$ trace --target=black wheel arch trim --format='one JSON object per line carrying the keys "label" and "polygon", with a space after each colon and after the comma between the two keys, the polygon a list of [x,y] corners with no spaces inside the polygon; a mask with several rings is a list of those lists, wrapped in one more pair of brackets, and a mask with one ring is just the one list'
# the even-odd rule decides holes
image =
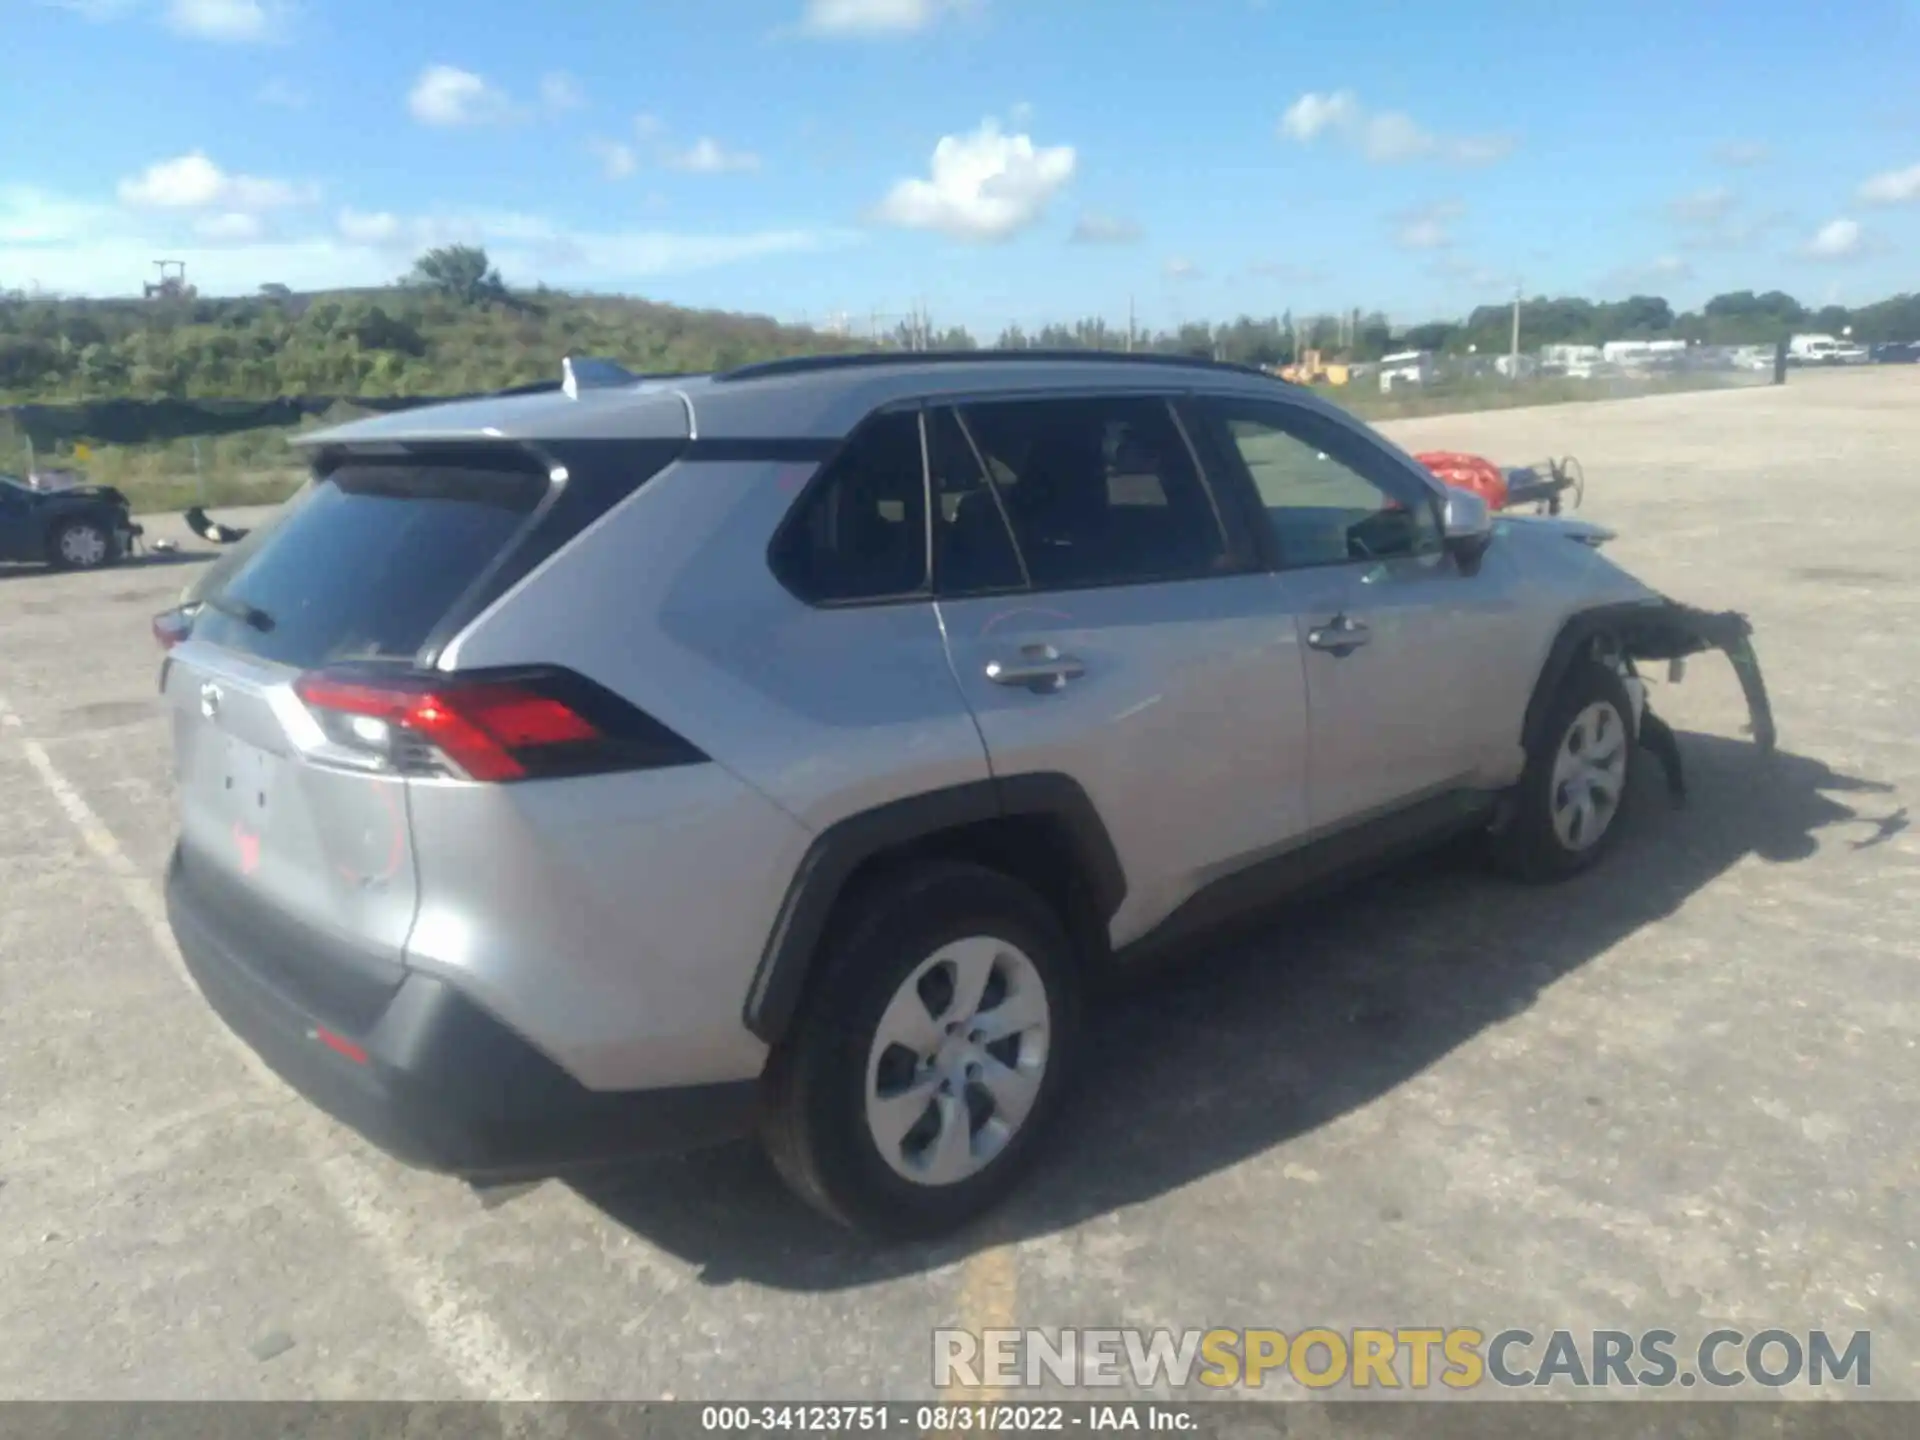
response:
{"label": "black wheel arch trim", "polygon": [[1622,636],[1651,613],[1665,606],[1665,601],[1656,599],[1603,605],[1573,614],[1565,621],[1549,649],[1526,710],[1522,730],[1522,743],[1530,753],[1539,740],[1556,694],[1579,658],[1588,651],[1594,640],[1605,635]]}
{"label": "black wheel arch trim", "polygon": [[1059,823],[1070,838],[1076,865],[1103,920],[1112,918],[1127,894],[1126,878],[1117,851],[1093,801],[1078,782],[1062,773],[1037,772],[971,782],[890,802],[838,821],[817,835],[796,869],[756,968],[743,1011],[744,1024],[758,1038],[771,1045],[783,1038],[795,1016],[828,920],[849,881],[864,863],[885,852],[968,825],[1017,816],[1044,816]]}

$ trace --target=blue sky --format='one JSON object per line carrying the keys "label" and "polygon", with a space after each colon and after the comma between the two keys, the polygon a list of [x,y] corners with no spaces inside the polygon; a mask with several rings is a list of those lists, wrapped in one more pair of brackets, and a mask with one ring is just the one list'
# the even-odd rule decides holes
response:
{"label": "blue sky", "polygon": [[935,320],[985,332],[1096,313],[1150,324],[1363,305],[1405,322],[1456,314],[1512,293],[1663,294],[1683,306],[1725,289],[1784,287],[1810,303],[1855,303],[1913,287],[1920,225],[1920,0],[1561,0],[1306,4],[1293,0],[702,0],[0,0],[8,78],[0,97],[0,287],[136,294],[158,257],[183,258],[204,293],[385,282],[428,243],[483,242],[513,282],[628,291],[674,302],[856,324],[924,303]]}

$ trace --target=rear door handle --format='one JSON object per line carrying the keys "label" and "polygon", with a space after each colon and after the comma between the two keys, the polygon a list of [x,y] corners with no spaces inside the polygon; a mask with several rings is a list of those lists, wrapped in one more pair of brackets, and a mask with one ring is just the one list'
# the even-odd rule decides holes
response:
{"label": "rear door handle", "polygon": [[1050,645],[1035,644],[1022,646],[1018,659],[992,660],[985,667],[985,675],[992,682],[1006,686],[1027,688],[1038,693],[1060,690],[1068,682],[1084,675],[1086,666],[1077,657],[1063,654]]}
{"label": "rear door handle", "polygon": [[1370,640],[1370,630],[1368,626],[1343,614],[1335,617],[1325,625],[1308,631],[1307,643],[1314,649],[1330,653],[1337,658],[1343,658]]}

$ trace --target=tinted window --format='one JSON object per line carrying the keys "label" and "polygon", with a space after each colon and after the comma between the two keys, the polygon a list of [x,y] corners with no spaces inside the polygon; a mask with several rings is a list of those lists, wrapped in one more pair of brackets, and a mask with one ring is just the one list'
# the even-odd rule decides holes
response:
{"label": "tinted window", "polygon": [[968,407],[962,414],[996,481],[1034,587],[1053,588],[1187,578],[1223,572],[1231,566],[1220,519],[1166,404],[1156,399],[1112,398],[1007,402]]}
{"label": "tinted window", "polygon": [[1214,407],[1228,443],[1246,465],[1275,538],[1281,564],[1288,568],[1370,561],[1440,553],[1443,544],[1437,514],[1430,500],[1412,488],[1390,490],[1368,474],[1384,475],[1385,457],[1369,454],[1365,442],[1318,416],[1268,407],[1243,409]]}
{"label": "tinted window", "polygon": [[195,638],[303,669],[343,660],[411,659],[453,605],[519,532],[550,487],[546,475],[514,463],[476,462],[463,464],[347,463],[313,485],[224,583],[208,592],[208,607],[195,619]]}
{"label": "tinted window", "polygon": [[771,559],[779,579],[804,600],[827,603],[878,599],[924,593],[927,582],[925,484],[918,415],[910,411],[879,416],[863,425],[825,474],[809,489],[775,541]]}
{"label": "tinted window", "polygon": [[933,410],[926,413],[929,471],[936,508],[934,522],[936,584],[940,593],[948,596],[1020,588],[1026,579],[997,495],[987,482],[975,452],[951,410]]}

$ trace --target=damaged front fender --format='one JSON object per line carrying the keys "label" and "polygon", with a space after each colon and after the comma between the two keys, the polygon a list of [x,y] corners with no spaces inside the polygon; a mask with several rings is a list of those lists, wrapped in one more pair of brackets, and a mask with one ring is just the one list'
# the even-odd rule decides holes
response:
{"label": "damaged front fender", "polygon": [[1768,694],[1752,641],[1753,627],[1745,615],[1734,611],[1712,612],[1664,599],[1659,604],[1639,610],[1621,630],[1619,638],[1623,652],[1634,661],[1680,661],[1708,650],[1721,650],[1733,665],[1749,710],[1751,732],[1763,753],[1771,753],[1777,746],[1777,732]]}
{"label": "damaged front fender", "polygon": [[[1581,658],[1599,659],[1633,674],[1634,666],[1665,661],[1672,665],[1713,649],[1725,654],[1734,668],[1748,707],[1751,732],[1761,753],[1771,753],[1777,746],[1777,732],[1768,694],[1752,640],[1752,623],[1740,612],[1711,612],[1653,595],[1646,600],[1601,606],[1572,617],[1555,642],[1526,716],[1525,737],[1530,750],[1538,743],[1551,701],[1569,668]],[[1684,794],[1678,747],[1669,728],[1648,707],[1641,718],[1640,741],[1661,760],[1674,795]]]}

